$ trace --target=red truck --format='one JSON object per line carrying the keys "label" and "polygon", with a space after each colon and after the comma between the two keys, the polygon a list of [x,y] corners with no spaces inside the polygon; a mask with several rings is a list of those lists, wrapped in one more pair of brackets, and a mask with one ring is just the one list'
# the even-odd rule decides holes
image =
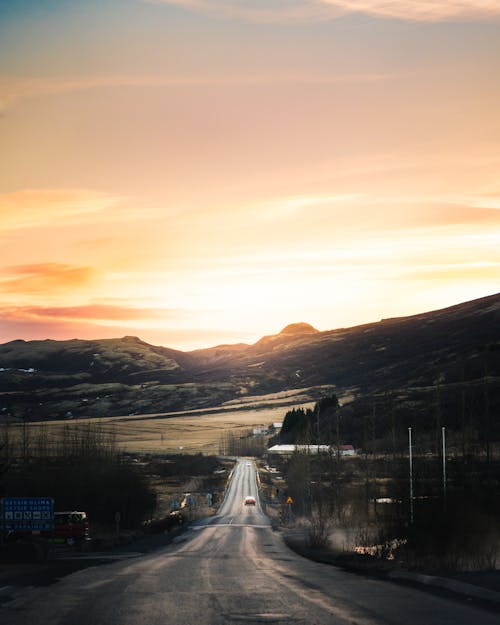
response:
{"label": "red truck", "polygon": [[54,512],[54,528],[53,532],[44,533],[44,536],[48,538],[53,542],[58,543],[64,543],[77,546],[81,545],[90,539],[88,519],[86,513],[81,511],[64,511],[60,512]]}

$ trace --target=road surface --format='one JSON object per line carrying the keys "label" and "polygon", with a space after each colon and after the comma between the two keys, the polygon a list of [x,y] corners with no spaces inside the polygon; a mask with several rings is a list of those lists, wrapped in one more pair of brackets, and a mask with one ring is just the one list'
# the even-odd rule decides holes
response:
{"label": "road surface", "polygon": [[272,529],[260,506],[243,506],[244,496],[253,495],[258,499],[255,468],[251,462],[239,459],[224,502],[217,516],[179,536],[179,541],[151,554],[86,569],[70,575],[49,586],[25,588],[0,608],[0,624],[5,625],[217,625],[268,623],[310,625],[498,625],[498,615],[477,607],[404,586],[347,573],[334,567],[309,561],[291,552]]}

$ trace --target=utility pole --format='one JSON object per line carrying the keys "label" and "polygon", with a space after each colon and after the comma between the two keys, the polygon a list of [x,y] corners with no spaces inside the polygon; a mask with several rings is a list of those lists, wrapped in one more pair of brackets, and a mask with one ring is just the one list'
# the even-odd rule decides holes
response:
{"label": "utility pole", "polygon": [[446,471],[446,428],[442,426],[442,463],[443,485],[443,496],[444,508],[446,509],[447,482]]}
{"label": "utility pole", "polygon": [[317,436],[317,451],[319,455],[320,439],[320,401],[318,401],[317,406],[316,416],[317,424],[316,422]]}
{"label": "utility pole", "polygon": [[409,475],[410,497],[410,524],[413,524],[414,519],[413,498],[413,471],[412,448],[412,428],[410,427],[408,428],[409,444]]}
{"label": "utility pole", "polygon": [[337,448],[337,460],[340,460],[340,418],[339,409],[337,408],[335,412],[336,412],[336,428]]}
{"label": "utility pole", "polygon": [[489,381],[488,377],[489,373],[488,366],[488,353],[489,345],[486,345],[483,353],[483,383],[484,405],[485,420],[486,440],[486,454],[487,474],[489,479],[491,448],[491,420],[489,399],[488,386]]}

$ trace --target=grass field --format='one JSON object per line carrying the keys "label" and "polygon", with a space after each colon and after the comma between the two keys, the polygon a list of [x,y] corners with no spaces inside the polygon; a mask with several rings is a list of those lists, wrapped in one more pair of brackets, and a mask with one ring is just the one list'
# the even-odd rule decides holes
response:
{"label": "grass field", "polygon": [[156,417],[128,417],[105,420],[103,427],[113,429],[119,447],[127,451],[144,451],[170,453],[174,452],[215,454],[219,453],[219,445],[222,434],[228,430],[243,433],[249,429],[259,425],[267,425],[276,421],[282,421],[285,411],[281,407],[243,410],[224,411],[207,414],[176,416],[166,418]]}
{"label": "grass field", "polygon": [[[54,421],[36,422],[29,424],[29,436],[34,443],[43,431],[50,447],[70,432],[84,431],[91,424],[99,424],[100,432],[114,438],[119,448],[129,452],[176,453],[191,453],[218,454],[222,435],[229,431],[243,433],[254,427],[283,421],[285,415],[291,405],[295,406],[312,407],[314,403],[304,389],[258,397],[248,397],[237,404],[229,403],[216,409],[211,409],[160,414],[134,415],[93,418],[82,418],[65,421]],[[23,436],[23,426],[13,426],[19,436]]]}

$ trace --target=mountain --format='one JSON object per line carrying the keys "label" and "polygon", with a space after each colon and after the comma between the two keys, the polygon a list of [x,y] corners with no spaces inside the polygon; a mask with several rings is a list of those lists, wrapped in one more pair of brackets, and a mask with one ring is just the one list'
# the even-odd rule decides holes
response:
{"label": "mountain", "polygon": [[292,323],[277,334],[264,337],[252,345],[226,345],[186,352],[150,345],[135,337],[95,341],[13,341],[0,346],[0,414],[33,418],[61,417],[65,415],[97,415],[160,412],[213,406],[248,394],[258,395],[296,388],[333,385],[343,401],[392,394],[408,397],[422,389],[451,389],[460,384],[481,385],[486,378],[494,386],[500,375],[500,293],[436,311],[359,326],[321,332],[306,323]]}
{"label": "mountain", "polygon": [[[76,375],[87,381],[101,382],[112,381],[122,381],[127,377],[143,371],[167,370],[171,371],[180,370],[189,365],[191,357],[181,351],[150,345],[133,336],[127,336],[120,339],[55,341],[51,340],[31,341],[15,340],[0,346],[0,366],[5,374],[8,369],[11,376],[34,369],[41,374],[67,377],[71,381],[71,376]],[[24,380],[35,380],[24,376]]]}
{"label": "mountain", "polygon": [[[223,369],[242,376],[252,370],[252,378],[259,377],[281,379],[284,386],[335,384],[339,389],[352,391],[356,393],[388,390],[400,386],[420,386],[433,385],[438,377],[442,383],[482,377],[486,353],[491,374],[498,373],[497,349],[500,339],[500,294],[444,309],[402,318],[386,319],[377,323],[323,332],[280,334],[264,338],[253,345],[218,360],[217,367],[204,372],[196,371],[195,376],[218,377]],[[203,357],[203,350],[197,354]]]}

